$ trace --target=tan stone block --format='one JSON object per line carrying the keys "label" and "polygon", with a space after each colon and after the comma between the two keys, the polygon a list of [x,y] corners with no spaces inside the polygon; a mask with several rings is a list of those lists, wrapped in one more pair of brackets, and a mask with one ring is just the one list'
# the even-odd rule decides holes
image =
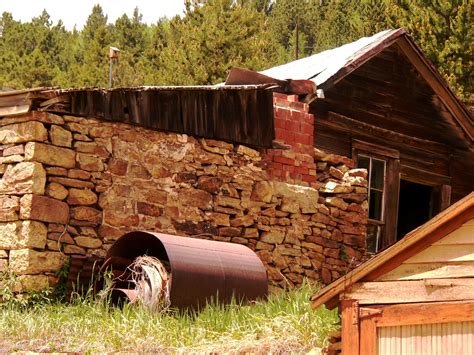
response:
{"label": "tan stone block", "polygon": [[248,227],[253,225],[255,221],[253,216],[251,215],[244,215],[246,216],[237,217],[230,221],[231,226],[235,227],[242,226]]}
{"label": "tan stone block", "polygon": [[326,182],[324,186],[320,188],[321,193],[322,192],[329,193],[351,193],[354,189],[352,186],[339,184],[333,181],[328,181],[330,182]]}
{"label": "tan stone block", "polygon": [[22,145],[14,145],[16,146],[9,147],[3,150],[3,157],[5,157],[13,155],[20,155],[24,154],[24,146]]}
{"label": "tan stone block", "polygon": [[0,182],[0,193],[5,194],[25,194],[27,193],[44,194],[46,175],[45,171],[40,163],[30,162],[23,162],[12,166],[8,166],[2,179]]}
{"label": "tan stone block", "polygon": [[215,202],[218,206],[229,207],[241,210],[243,209],[241,205],[241,200],[239,199],[234,198],[221,195],[217,195],[215,199]]}
{"label": "tan stone block", "polygon": [[70,169],[68,172],[67,176],[70,178],[77,179],[86,180],[90,179],[91,175],[91,173],[87,171],[79,169]]}
{"label": "tan stone block", "polygon": [[49,287],[49,277],[45,275],[21,275],[15,280],[17,281],[14,286],[13,289],[14,292],[37,291],[44,290]]}
{"label": "tan stone block", "polygon": [[94,188],[94,184],[92,182],[88,181],[84,181],[76,179],[60,177],[51,177],[50,176],[49,181],[58,183],[65,186],[79,188],[86,188],[90,189]]}
{"label": "tan stone block", "polygon": [[40,252],[29,249],[10,250],[9,261],[9,266],[11,271],[21,275],[22,274],[37,274],[45,272],[54,272],[60,270],[64,264],[65,258],[60,252]]}
{"label": "tan stone block", "polygon": [[[7,270],[8,266],[8,260],[4,259],[0,259],[0,272],[5,272]],[[0,288],[1,286],[1,281],[0,283]]]}
{"label": "tan stone block", "polygon": [[231,237],[240,237],[242,233],[242,228],[234,227],[222,227],[220,228],[219,229],[219,234],[220,236]]}
{"label": "tan stone block", "polygon": [[45,168],[48,176],[51,175],[63,176],[67,176],[68,174],[68,170],[64,168],[58,167],[47,167]]}
{"label": "tan stone block", "polygon": [[243,233],[243,237],[253,239],[258,239],[259,237],[258,229],[254,228],[245,228]]}
{"label": "tan stone block", "polygon": [[97,196],[93,191],[85,189],[79,189],[71,188],[68,195],[67,199],[67,203],[71,205],[91,205],[95,204],[98,200]]}
{"label": "tan stone block", "polygon": [[69,207],[66,203],[49,197],[38,195],[26,194],[20,200],[20,219],[30,219],[47,222],[64,224],[67,223],[69,212]]}
{"label": "tan stone block", "polygon": [[43,163],[49,165],[62,167],[67,168],[71,168],[75,167],[75,154],[76,154],[73,150],[69,149],[46,144],[33,142],[28,142],[25,147],[25,159],[28,161],[34,161]]}
{"label": "tan stone block", "polygon": [[74,149],[79,152],[84,153],[88,153],[102,158],[106,158],[110,156],[110,154],[105,147],[101,146],[94,142],[75,142],[74,145]]}
{"label": "tan stone block", "polygon": [[4,223],[0,223],[0,248],[9,250],[13,249],[30,248],[42,248],[46,245],[47,227],[42,223],[34,221],[13,221],[15,222]]}
{"label": "tan stone block", "polygon": [[5,157],[0,157],[0,164],[11,164],[23,162],[26,159],[21,155],[13,155]]}
{"label": "tan stone block", "polygon": [[42,123],[34,121],[29,121],[25,122],[0,127],[0,144],[7,144],[27,142],[36,141],[46,141],[48,138],[47,130]]}
{"label": "tan stone block", "polygon": [[266,264],[273,262],[272,253],[267,250],[260,250],[256,252],[257,255],[263,263],[268,263]]}
{"label": "tan stone block", "polygon": [[68,191],[63,185],[53,182],[49,184],[48,185],[46,189],[46,194],[51,197],[59,200],[63,200],[67,197],[68,193]]}
{"label": "tan stone block", "polygon": [[248,147],[241,145],[239,145],[237,149],[237,153],[245,155],[255,159],[256,158],[260,158],[260,153],[257,151]]}
{"label": "tan stone block", "polygon": [[283,241],[285,237],[285,233],[284,231],[276,230],[271,230],[271,231],[263,233],[261,239],[262,242],[273,244],[281,244]]}
{"label": "tan stone block", "polygon": [[115,228],[105,224],[102,224],[99,228],[99,236],[105,241],[103,242],[108,242],[115,241],[121,237],[126,233],[126,231]]}
{"label": "tan stone block", "polygon": [[72,145],[72,133],[69,131],[61,127],[56,125],[52,125],[50,131],[50,138],[53,145],[65,147],[71,147]]}
{"label": "tan stone block", "polygon": [[1,250],[0,248],[0,258],[8,258],[8,254],[6,250]]}
{"label": "tan stone block", "polygon": [[203,175],[205,176],[200,176],[198,180],[198,188],[206,191],[213,194],[217,194],[220,190],[223,184],[223,180],[221,178],[212,176],[207,176]]}
{"label": "tan stone block", "polygon": [[102,222],[102,211],[100,211],[94,208],[82,206],[78,207],[75,207],[71,209],[71,214],[72,218],[73,218],[80,221],[86,221],[98,224]]}
{"label": "tan stone block", "polygon": [[86,254],[86,250],[84,248],[74,245],[66,245],[63,250],[64,253],[68,255],[75,254],[84,255]]}
{"label": "tan stone block", "polygon": [[92,127],[89,132],[90,136],[96,138],[109,138],[113,137],[114,133],[114,131],[113,127],[109,126],[101,126],[103,125],[96,127]]}
{"label": "tan stone block", "polygon": [[259,250],[266,250],[270,251],[274,249],[274,245],[270,244],[260,241],[258,241],[256,245],[256,249]]}
{"label": "tan stone block", "polygon": [[[79,118],[81,119],[81,123],[75,122],[70,122],[72,121],[67,122],[65,126],[71,131],[86,135],[89,133],[89,128],[86,124],[82,124],[82,123],[84,119],[83,118]],[[66,115],[65,118],[66,120]],[[72,116],[67,116],[70,117]]]}
{"label": "tan stone block", "polygon": [[19,197],[15,196],[0,196],[0,221],[2,222],[11,221],[15,221],[19,219],[18,212],[20,208],[20,201]]}
{"label": "tan stone block", "polygon": [[144,202],[137,202],[137,211],[139,214],[143,214],[145,215],[158,217],[162,215],[163,213],[163,207],[156,205]]}
{"label": "tan stone block", "polygon": [[342,199],[338,197],[328,197],[325,199],[326,205],[331,206],[333,206],[341,209],[342,210],[346,210],[348,206],[348,203],[347,203]]}
{"label": "tan stone block", "polygon": [[314,243],[310,242],[305,242],[305,241],[301,243],[301,245],[304,249],[305,248],[318,252],[322,252],[323,251],[323,247]]}
{"label": "tan stone block", "polygon": [[248,239],[247,239],[240,237],[233,237],[232,239],[231,237],[231,242],[234,243],[245,245],[248,245],[249,243]]}
{"label": "tan stone block", "polygon": [[114,158],[109,161],[108,166],[108,170],[113,174],[117,175],[122,176],[126,175],[128,166],[128,162],[124,160]]}
{"label": "tan stone block", "polygon": [[195,207],[199,208],[203,210],[210,210],[212,206],[212,195],[208,192],[202,190],[196,189],[183,189],[178,192],[178,199],[179,203],[183,206],[188,206]]}
{"label": "tan stone block", "polygon": [[215,212],[206,212],[205,214],[208,219],[214,223],[214,225],[219,226],[230,226],[230,222],[229,215],[227,214]]}
{"label": "tan stone block", "polygon": [[269,182],[265,181],[261,181],[256,183],[253,188],[252,193],[250,199],[256,201],[260,201],[268,203],[272,201],[273,193],[273,186],[274,185]]}
{"label": "tan stone block", "polygon": [[43,111],[38,111],[34,110],[36,111],[31,111],[24,115],[12,117],[5,117],[0,120],[0,126],[9,125],[13,123],[17,123],[33,121],[39,121],[44,123],[53,124],[58,124],[60,125],[64,123],[64,120],[60,116]]}
{"label": "tan stone block", "polygon": [[78,153],[76,157],[78,163],[80,168],[87,171],[104,171],[104,166],[103,161],[99,158],[95,156],[88,154],[82,153]]}
{"label": "tan stone block", "polygon": [[301,250],[295,248],[287,247],[283,245],[277,245],[275,248],[275,252],[281,255],[294,256],[301,256]]}
{"label": "tan stone block", "polygon": [[74,238],[75,241],[78,246],[88,248],[94,249],[99,248],[102,246],[102,242],[100,239],[83,236],[79,236],[79,237]]}

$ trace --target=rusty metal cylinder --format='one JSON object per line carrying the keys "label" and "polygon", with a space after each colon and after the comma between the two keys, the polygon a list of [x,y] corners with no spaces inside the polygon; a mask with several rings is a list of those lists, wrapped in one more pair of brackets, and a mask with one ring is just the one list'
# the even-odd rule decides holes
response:
{"label": "rusty metal cylinder", "polygon": [[266,297],[268,290],[267,274],[262,262],[252,250],[242,245],[230,243],[205,240],[144,231],[136,231],[125,234],[114,243],[108,252],[107,259],[117,258],[132,260],[139,256],[146,255],[153,256],[169,264],[171,276],[171,286],[170,293],[171,307],[181,308],[198,308],[206,304],[208,300],[217,298],[220,303],[229,303],[233,297],[238,301],[249,301]]}

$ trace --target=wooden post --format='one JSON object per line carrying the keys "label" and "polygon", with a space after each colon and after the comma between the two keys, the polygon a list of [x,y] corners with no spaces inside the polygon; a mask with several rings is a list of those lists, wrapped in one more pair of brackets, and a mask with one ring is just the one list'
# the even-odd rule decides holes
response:
{"label": "wooden post", "polygon": [[341,303],[342,312],[341,310],[342,324],[342,355],[359,355],[359,309],[358,302],[354,300],[342,300]]}

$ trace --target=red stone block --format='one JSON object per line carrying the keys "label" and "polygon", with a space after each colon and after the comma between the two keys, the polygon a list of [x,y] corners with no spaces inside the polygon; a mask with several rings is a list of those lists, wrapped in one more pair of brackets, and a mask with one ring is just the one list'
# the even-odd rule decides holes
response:
{"label": "red stone block", "polygon": [[274,100],[277,99],[283,100],[287,100],[288,96],[288,95],[282,93],[278,93],[274,92],[273,95]]}
{"label": "red stone block", "polygon": [[286,130],[288,130],[294,132],[300,132],[300,122],[293,120],[286,120],[285,122],[285,126]]}
{"label": "red stone block", "polygon": [[283,165],[281,163],[273,162],[271,166],[273,168],[271,169],[278,170],[282,170]]}
{"label": "red stone block", "polygon": [[276,140],[280,140],[285,141],[285,131],[281,129],[275,129],[275,138]]}
{"label": "red stone block", "polygon": [[302,180],[308,182],[312,183],[316,181],[316,176],[310,175],[304,175]]}
{"label": "red stone block", "polygon": [[313,125],[310,124],[305,122],[301,122],[300,125],[301,129],[300,127],[301,134],[302,133],[310,135],[313,135],[314,133],[314,129]]}
{"label": "red stone block", "polygon": [[294,172],[296,168],[292,165],[283,165],[282,168],[283,171],[286,171],[292,173]]}
{"label": "red stone block", "polygon": [[310,124],[314,126],[314,115],[312,114],[305,114],[304,117],[303,121],[306,123]]}
{"label": "red stone block", "polygon": [[286,108],[277,106],[277,107],[274,108],[275,113],[275,117],[278,118],[289,119],[291,116],[291,111]]}
{"label": "red stone block", "polygon": [[309,173],[309,169],[306,167],[302,166],[299,166],[295,167],[294,171],[297,173],[303,174],[307,174]]}
{"label": "red stone block", "polygon": [[305,103],[299,102],[290,102],[290,107],[293,109],[307,113],[309,110],[309,105]]}
{"label": "red stone block", "polygon": [[286,128],[286,122],[288,122],[289,121],[285,119],[280,117],[276,117],[274,121],[275,125],[274,125],[276,129],[279,128],[283,129]]}
{"label": "red stone block", "polygon": [[300,122],[304,121],[304,119],[305,113],[300,111],[292,110],[290,115],[292,120]]}
{"label": "red stone block", "polygon": [[286,129],[283,133],[283,140],[288,144],[296,143],[295,142],[295,133],[287,130]]}
{"label": "red stone block", "polygon": [[290,165],[294,166],[295,162],[294,159],[292,159],[280,156],[276,156],[275,158],[274,156],[274,161],[280,163],[288,165]]}

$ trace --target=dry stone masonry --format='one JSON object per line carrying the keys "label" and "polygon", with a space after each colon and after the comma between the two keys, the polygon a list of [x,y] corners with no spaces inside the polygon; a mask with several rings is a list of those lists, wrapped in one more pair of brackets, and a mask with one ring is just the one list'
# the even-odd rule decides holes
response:
{"label": "dry stone masonry", "polygon": [[276,287],[300,285],[304,277],[329,283],[356,265],[364,257],[367,214],[367,183],[365,170],[355,169],[351,159],[324,153],[313,148],[313,118],[306,105],[297,101],[297,97],[275,94],[276,148],[263,150],[220,141],[146,129],[121,123],[35,111],[23,116],[0,119],[0,271],[9,269],[19,275],[23,289],[41,289],[56,282],[56,273],[62,266],[67,257],[74,254],[104,256],[111,244],[125,232],[140,229],[243,244],[255,251],[266,266],[271,284]]}

